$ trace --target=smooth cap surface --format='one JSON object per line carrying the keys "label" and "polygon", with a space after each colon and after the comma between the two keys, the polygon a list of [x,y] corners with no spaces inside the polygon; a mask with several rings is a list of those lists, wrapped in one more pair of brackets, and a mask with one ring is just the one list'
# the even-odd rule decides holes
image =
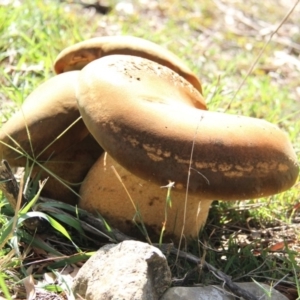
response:
{"label": "smooth cap surface", "polygon": [[[30,94],[23,104],[19,112],[12,116],[0,129],[0,157],[8,160],[13,166],[18,165],[24,165],[26,158],[20,156],[21,154],[6,146],[6,143],[20,152],[25,152],[32,157],[38,157],[40,161],[49,159],[64,150],[80,141],[88,135],[88,130],[81,119],[61,137],[57,139],[58,136],[80,117],[75,96],[75,88],[77,81],[79,71],[74,71],[55,76],[42,84]],[[47,150],[43,150],[54,141],[55,141]],[[42,155],[38,155],[43,151]]]}
{"label": "smooth cap surface", "polygon": [[257,198],[281,192],[289,188],[295,183],[299,170],[295,153],[285,133],[275,126],[263,120],[245,117],[201,110],[187,104],[192,102],[191,95],[196,95],[187,83],[171,82],[167,67],[163,73],[160,65],[145,59],[121,55],[104,57],[89,64],[80,73],[77,97],[82,117],[89,130],[98,142],[118,163],[137,176],[155,182],[160,185],[166,185],[169,181],[174,181],[178,190],[185,190],[189,173],[189,192],[197,194],[204,199],[216,199],[231,200]]}

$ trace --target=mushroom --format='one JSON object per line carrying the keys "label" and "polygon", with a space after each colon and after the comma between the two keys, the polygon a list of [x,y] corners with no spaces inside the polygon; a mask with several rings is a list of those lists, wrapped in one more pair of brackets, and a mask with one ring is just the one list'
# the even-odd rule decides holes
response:
{"label": "mushroom", "polygon": [[49,198],[59,200],[63,202],[75,205],[78,203],[78,196],[80,187],[89,170],[104,151],[89,133],[84,139],[61,152],[52,158],[42,164],[42,170],[40,166],[33,167],[33,174],[35,174],[41,178],[49,178],[42,191],[42,195]]}
{"label": "mushroom", "polygon": [[80,70],[92,61],[105,56],[117,54],[129,55],[141,57],[154,61],[171,69],[176,73],[180,75],[193,85],[201,94],[202,92],[201,83],[195,74],[183,63],[181,59],[171,52],[164,48],[154,43],[144,39],[131,36],[105,36],[103,37],[98,37],[83,41],[64,49],[58,56],[54,64],[55,72],[58,74],[72,70]]}
{"label": "mushroom", "polygon": [[[101,146],[114,160],[128,171],[148,182],[162,186],[175,181],[174,191],[195,195],[196,201],[227,200],[239,200],[263,197],[282,192],[290,187],[295,183],[299,170],[295,153],[285,133],[276,126],[264,120],[241,116],[202,110],[194,106],[195,100],[200,95],[189,83],[169,69],[149,60],[133,56],[115,55],[101,58],[90,63],[79,74],[77,97],[79,110],[89,131]],[[101,189],[91,200],[86,196],[86,188],[82,187],[80,205],[86,207],[101,208],[101,201],[109,201],[101,197]],[[122,199],[111,197],[109,203],[112,214],[121,204]],[[98,180],[96,176],[87,176],[85,186],[90,186]],[[131,220],[133,215],[124,215],[122,219]],[[92,180],[88,185],[87,180]]]}
{"label": "mushroom", "polygon": [[[80,187],[78,184],[82,182],[87,172],[103,151],[89,133],[80,116],[75,97],[75,87],[79,71],[74,71],[55,76],[42,84],[28,96],[21,108],[21,110],[11,117],[8,122],[4,124],[0,130],[0,159],[6,159],[12,167],[25,166],[28,159],[30,163],[34,162],[42,165],[41,167],[36,165],[33,170],[33,175],[39,174],[43,178],[51,176],[43,190],[43,195],[49,197],[71,203],[76,204],[78,196],[67,186],[74,186],[73,191],[78,192]],[[65,182],[65,186],[53,178],[58,177]],[[71,127],[63,134],[62,134],[70,125]],[[49,172],[41,172],[47,168]],[[49,171],[55,175],[50,176]]]}
{"label": "mushroom", "polygon": [[[93,61],[105,47],[105,43],[99,49],[82,46],[70,53],[71,59],[66,59],[66,71],[86,65],[82,70],[60,74],[46,82],[30,95],[19,112],[0,129],[0,154],[13,165],[23,165],[26,159],[19,153],[26,152],[35,161],[42,163],[41,168],[49,168],[52,173],[57,174],[70,185],[81,182],[92,165],[105,149],[115,162],[116,167],[130,186],[141,184],[148,189],[142,193],[147,199],[147,193],[160,199],[158,206],[155,202],[139,200],[139,206],[146,210],[151,205],[152,212],[145,220],[156,232],[161,226],[161,218],[155,218],[155,209],[161,209],[163,196],[157,189],[170,181],[175,182],[173,192],[176,205],[169,218],[173,221],[178,212],[182,211],[184,195],[188,194],[186,227],[184,232],[187,237],[195,237],[200,227],[204,224],[210,202],[215,199],[232,200],[256,198],[282,192],[294,184],[299,171],[296,156],[286,135],[277,127],[265,121],[252,118],[206,111],[205,103],[201,94],[201,85],[195,86],[167,67],[169,56],[164,58],[164,65],[156,63],[160,61],[159,46],[156,52],[151,48],[152,61],[146,58],[128,55],[116,55],[113,50],[104,50],[106,56]],[[123,196],[110,198],[109,202],[103,206],[102,189],[95,191],[92,197],[88,196],[89,187],[97,184],[97,170],[104,174],[102,156],[86,179],[80,191],[80,206],[101,211],[101,206],[116,223],[118,219],[127,221],[132,219],[132,210],[122,209],[120,202],[124,200]],[[68,194],[57,192],[58,188],[53,181],[50,190],[56,199],[74,203]],[[167,223],[167,233],[178,237],[183,221],[178,221],[174,230],[171,230],[171,222]],[[147,58],[149,52],[146,46],[144,55],[138,43],[131,46]],[[124,49],[124,53],[135,54],[128,44]],[[108,178],[101,181],[110,184],[113,175],[109,174]],[[113,215],[114,210],[121,212],[115,219]],[[65,61],[63,53],[56,62]],[[81,115],[84,121],[75,122]],[[69,126],[69,130],[62,134]],[[35,173],[41,170],[36,168]]]}
{"label": "mushroom", "polygon": [[[69,129],[60,139],[56,139],[59,135],[73,123],[77,119],[81,117],[77,107],[75,96],[75,85],[79,71],[75,71],[56,76],[47,81],[42,84],[27,97],[20,110],[11,117],[0,129],[0,157],[5,158],[13,166],[17,165],[20,166],[26,164],[27,157],[19,153],[27,153],[29,157],[38,158],[41,160],[48,160],[52,156],[57,154],[86,137],[89,133],[82,120],[80,120]],[[54,141],[53,145],[46,147]]]}
{"label": "mushroom", "polygon": [[[81,208],[91,212],[98,212],[108,221],[110,225],[120,229],[123,232],[130,235],[142,236],[132,221],[134,218],[137,223],[142,221],[147,225],[146,228],[151,239],[159,236],[164,225],[164,237],[172,239],[180,236],[183,228],[184,220],[186,220],[183,233],[187,238],[192,237],[196,237],[201,227],[205,224],[212,200],[202,200],[196,195],[188,195],[186,205],[186,213],[184,218],[185,194],[177,190],[171,190],[170,199],[167,199],[168,188],[161,188],[156,184],[150,181],[144,180],[128,171],[116,162],[108,155],[102,154],[90,170],[81,185],[79,205]],[[122,180],[122,184],[119,182],[118,177]],[[142,219],[138,216],[138,211],[141,215]],[[123,183],[127,190],[123,187]],[[129,193],[131,200],[127,193]]]}
{"label": "mushroom", "polygon": [[[43,190],[43,195],[73,204],[77,203],[77,196],[73,192],[78,192],[80,184],[89,169],[102,152],[101,148],[93,139],[81,120],[71,126],[80,116],[75,97],[75,89],[79,71],[73,71],[81,68],[99,55],[108,55],[116,53],[135,54],[152,59],[173,68],[187,77],[201,90],[201,84],[194,74],[188,69],[178,57],[158,45],[142,39],[124,36],[126,37],[102,37],[82,42],[63,50],[56,60],[55,67],[58,74],[67,71],[72,71],[55,76],[38,87],[25,101],[20,111],[5,124],[0,131],[0,157],[7,159],[12,166],[25,166],[27,158],[44,164],[34,168],[34,174],[38,174],[43,178],[52,174]],[[204,99],[199,94],[195,106],[206,110]],[[58,139],[55,139],[70,126],[72,127]],[[49,171],[40,173],[41,169]],[[61,181],[66,183],[62,186]],[[28,153],[24,157],[23,153]]]}

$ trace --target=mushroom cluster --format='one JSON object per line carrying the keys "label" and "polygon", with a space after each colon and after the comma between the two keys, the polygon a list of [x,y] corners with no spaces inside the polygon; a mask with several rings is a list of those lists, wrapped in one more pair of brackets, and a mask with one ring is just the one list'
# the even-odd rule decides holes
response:
{"label": "mushroom cluster", "polygon": [[[239,200],[263,197],[281,192],[291,187],[296,181],[299,170],[295,153],[285,133],[276,126],[260,119],[207,111],[200,82],[195,74],[175,55],[154,43],[134,37],[116,36],[97,38],[82,42],[65,49],[59,54],[54,67],[57,75],[40,86],[27,98],[22,107],[0,130],[0,157],[7,159],[12,166],[23,166],[28,159],[35,162],[34,173],[51,177],[43,189],[44,195],[55,199],[74,204],[92,212],[98,212],[112,225],[127,233],[133,233],[133,217],[138,215],[137,221],[143,221],[150,233],[158,235],[163,227],[167,236],[179,238],[182,233],[188,238],[194,238],[205,223],[210,205],[214,199],[229,200]],[[167,191],[161,186],[172,186],[171,199],[167,199]]]}

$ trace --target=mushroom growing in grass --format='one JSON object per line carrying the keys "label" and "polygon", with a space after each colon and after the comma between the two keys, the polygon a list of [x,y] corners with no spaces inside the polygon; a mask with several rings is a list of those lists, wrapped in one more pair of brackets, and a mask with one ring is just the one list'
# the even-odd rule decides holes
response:
{"label": "mushroom growing in grass", "polygon": [[[56,73],[71,71],[55,76],[38,87],[25,101],[20,111],[9,120],[0,130],[0,157],[7,159],[12,166],[25,166],[27,159],[32,160],[42,165],[34,168],[34,173],[38,174],[42,170],[49,170],[40,174],[41,178],[51,176],[41,193],[46,196],[69,203],[77,204],[77,195],[73,192],[78,192],[80,185],[89,169],[103,151],[90,134],[80,118],[75,97],[75,89],[78,84],[77,80],[79,71],[72,71],[80,69],[91,61],[100,56],[111,55],[115,53],[132,54],[150,58],[157,62],[171,67],[187,78],[201,91],[201,84],[197,78],[184,64],[178,57],[158,45],[142,39],[131,37],[101,37],[79,43],[64,50],[58,57],[55,64]],[[206,109],[205,102],[199,93],[195,105],[202,109]]]}
{"label": "mushroom growing in grass", "polygon": [[81,119],[71,127],[63,136],[63,138],[57,139],[58,136],[80,117],[75,98],[75,84],[80,71],[75,71],[56,76],[43,83],[27,97],[20,110],[9,119],[0,129],[0,156],[8,160],[11,165],[25,165],[27,160],[26,156],[21,155],[21,153],[26,153],[31,157],[41,160],[47,160],[57,154],[81,140],[89,134],[89,133]]}
{"label": "mushroom growing in grass", "polygon": [[[105,57],[90,63],[79,74],[77,97],[79,110],[88,129],[104,150],[119,164],[132,174],[141,178],[151,185],[164,186],[170,181],[175,182],[174,191],[190,194],[198,202],[216,200],[239,200],[263,197],[282,192],[294,184],[298,175],[297,158],[287,135],[276,126],[260,119],[201,110],[194,105],[199,94],[188,82],[169,69],[149,60],[132,56],[116,55]],[[81,190],[80,206],[92,207],[101,213],[101,201],[110,201],[112,216],[115,208],[129,204],[114,196],[108,199],[101,198],[101,188],[93,198],[83,197],[86,193],[84,185]],[[84,183],[90,187],[98,180],[96,176],[88,176]],[[186,232],[187,236],[195,237],[197,230]],[[133,216],[124,214],[123,219],[131,220]],[[196,218],[197,210],[194,217],[187,218],[186,223]],[[184,210],[184,201],[182,201],[181,214]],[[203,224],[206,220],[198,220],[198,224]],[[141,211],[141,215],[146,215],[148,211]],[[150,202],[145,200],[150,208]],[[161,227],[161,222],[155,226]],[[149,224],[153,225],[149,219]]]}
{"label": "mushroom growing in grass", "polygon": [[83,41],[69,47],[68,47],[61,52],[56,59],[54,67],[57,74],[72,70],[80,70],[92,61],[99,58],[110,55],[119,54],[136,56],[145,58],[156,62],[171,69],[189,82],[201,93],[202,93],[201,83],[197,77],[176,55],[164,48],[152,42],[141,38],[130,36],[105,36],[103,37],[98,37]]}
{"label": "mushroom growing in grass", "polygon": [[[41,178],[50,177],[43,189],[43,195],[66,202],[76,204],[78,197],[70,188],[77,192],[87,172],[103,151],[101,147],[95,141],[89,133],[81,118],[77,105],[75,97],[75,88],[79,71],[74,71],[55,76],[39,86],[36,90],[31,93],[22,105],[21,110],[11,117],[0,129],[0,158],[8,161],[11,166],[20,167],[25,167],[27,159],[30,164],[35,163],[33,170],[33,175],[38,175],[41,171]],[[46,168],[49,172],[42,172]],[[64,185],[58,181],[65,181]],[[50,176],[50,171],[54,176]]]}
{"label": "mushroom growing in grass", "polygon": [[184,213],[185,199],[186,195],[180,191],[172,189],[169,191],[167,186],[162,188],[150,181],[144,180],[128,171],[116,162],[108,155],[103,154],[91,168],[81,186],[80,191],[79,207],[91,212],[100,212],[101,216],[111,225],[130,235],[142,236],[134,224],[133,219],[138,223],[144,222],[147,231],[150,237],[158,237],[164,228],[164,238],[180,237],[184,222],[186,220],[183,233],[186,237],[196,237],[199,230],[205,223],[212,200],[202,200],[196,195],[187,195],[186,210],[185,217]]}

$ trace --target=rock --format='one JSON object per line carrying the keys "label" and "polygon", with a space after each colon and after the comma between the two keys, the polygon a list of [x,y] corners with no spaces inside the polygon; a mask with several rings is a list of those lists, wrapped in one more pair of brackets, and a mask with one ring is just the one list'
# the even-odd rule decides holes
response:
{"label": "rock", "polygon": [[87,300],[104,300],[108,299],[113,300],[158,300],[160,297],[171,284],[171,273],[165,257],[160,250],[148,244],[136,241],[125,241],[116,245],[107,245],[103,247],[94,255],[90,258],[80,270],[74,280],[72,288],[75,296],[79,295]]}
{"label": "rock", "polygon": [[[169,288],[166,292],[159,300],[212,300],[210,299],[219,300],[234,300],[236,299],[230,292],[225,290],[222,286],[208,286],[204,287],[175,287]],[[264,293],[263,289],[256,284],[252,282],[245,283],[235,283],[240,287],[253,294],[257,299],[264,300],[288,300],[288,298],[269,286],[265,284],[260,283],[261,287],[262,285],[266,291],[272,291],[270,298]]]}

